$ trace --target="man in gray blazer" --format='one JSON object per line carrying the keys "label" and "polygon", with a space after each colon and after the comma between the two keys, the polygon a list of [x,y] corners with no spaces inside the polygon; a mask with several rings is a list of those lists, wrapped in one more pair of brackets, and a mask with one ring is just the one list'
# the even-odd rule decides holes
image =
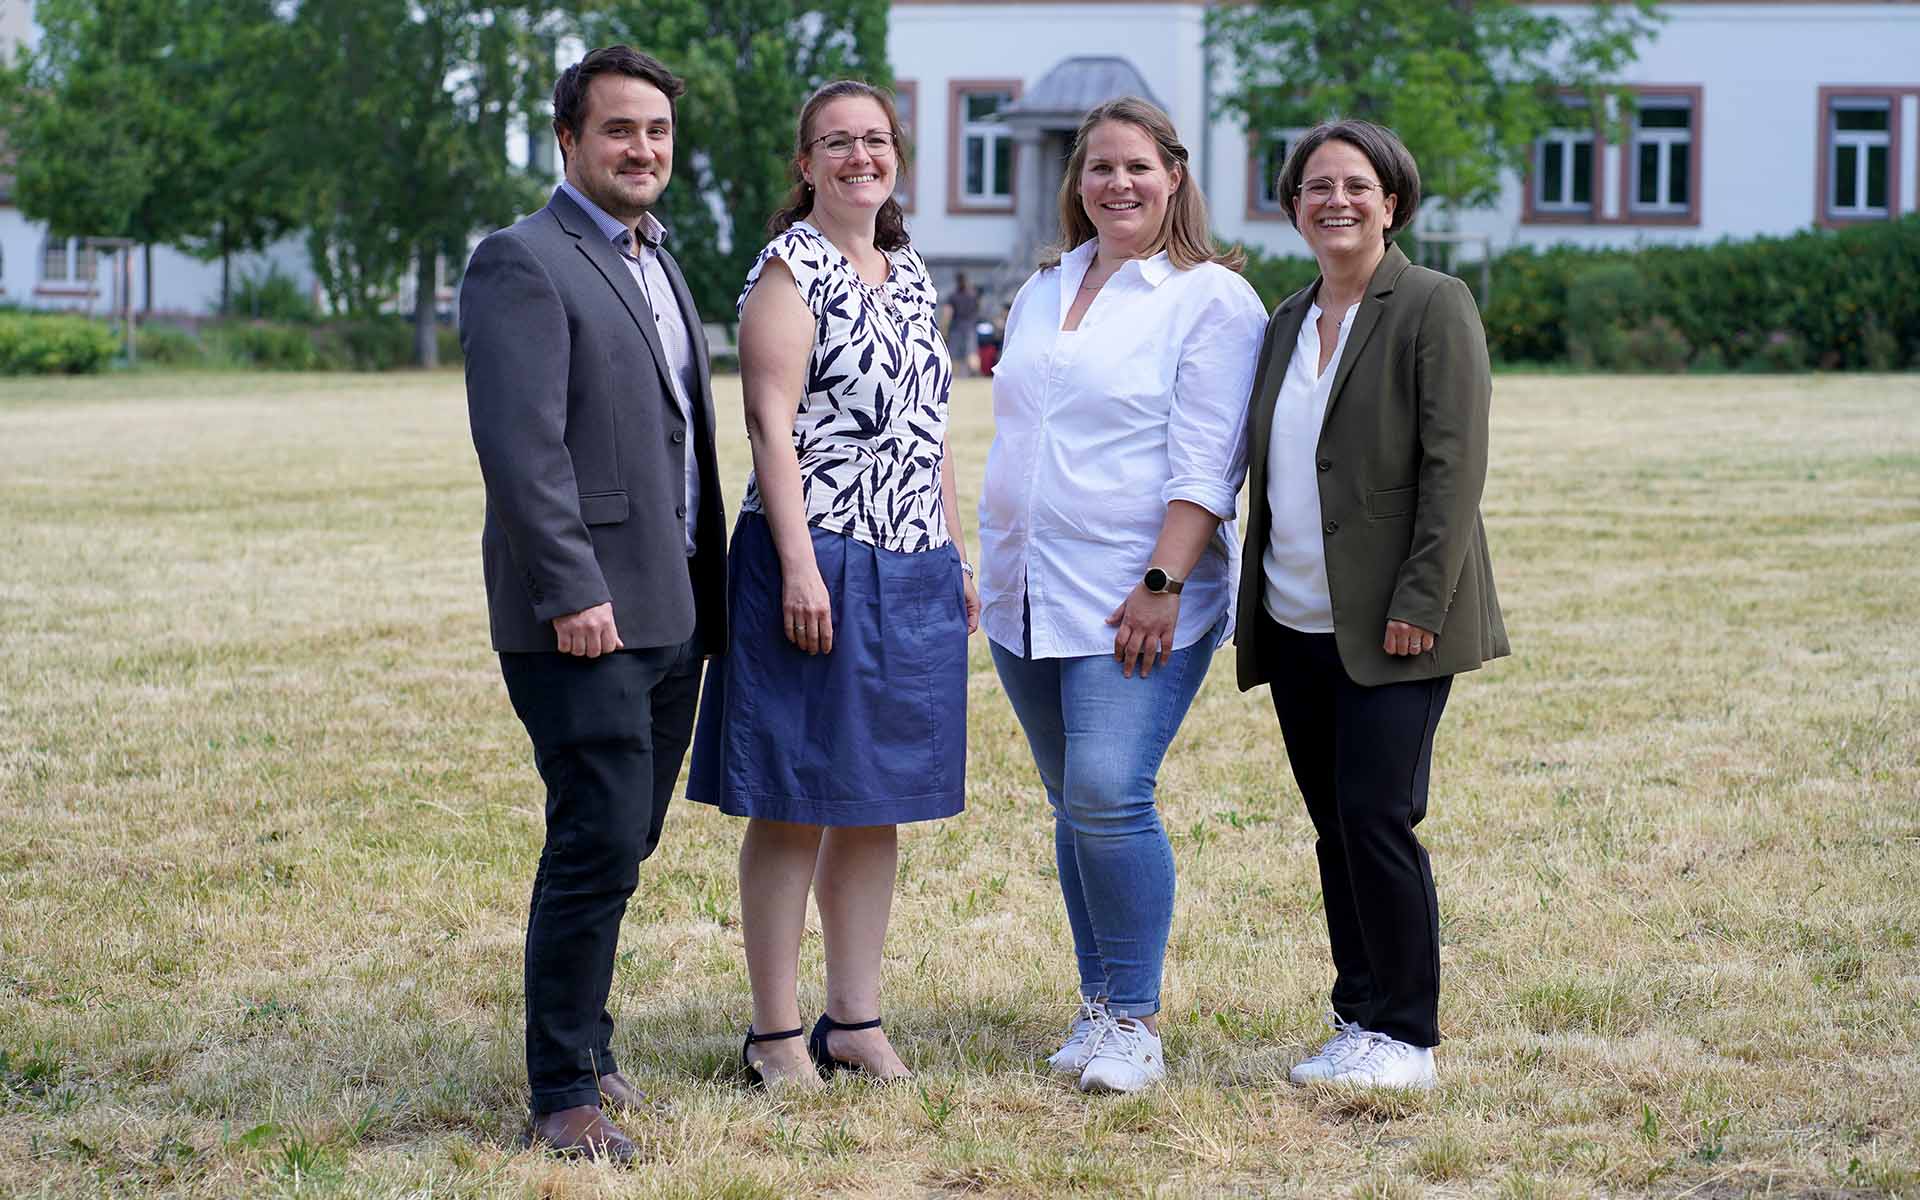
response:
{"label": "man in gray blazer", "polygon": [[643,861],[655,848],[692,729],[703,658],[723,650],[726,636],[724,530],[705,344],[690,294],[651,211],[672,175],[675,106],[685,86],[659,62],[624,45],[595,50],[562,74],[554,90],[554,127],[565,162],[565,180],[544,209],[486,238],[472,255],[461,290],[460,323],[472,433],[488,497],[482,546],[492,634],[511,701],[529,735],[546,789],[546,836],[533,887],[525,949],[526,1037],[534,1142],[565,1152],[629,1159],[634,1145],[602,1112],[601,1100],[628,1106],[644,1098],[616,1066],[607,1004],[620,923]]}

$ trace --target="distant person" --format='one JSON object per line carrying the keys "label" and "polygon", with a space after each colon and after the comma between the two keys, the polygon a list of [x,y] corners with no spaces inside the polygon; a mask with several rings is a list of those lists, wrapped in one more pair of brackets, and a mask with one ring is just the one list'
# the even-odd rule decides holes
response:
{"label": "distant person", "polygon": [[703,656],[725,648],[725,521],[714,453],[713,414],[702,324],[653,211],[672,175],[679,79],[648,55],[620,45],[595,50],[562,73],[553,92],[554,128],[565,163],[564,180],[544,209],[481,241],[466,269],[460,323],[472,432],[487,492],[483,552],[492,634],[511,701],[527,731],[546,790],[546,837],[533,887],[525,949],[526,1034],[533,1142],[561,1152],[631,1159],[634,1145],[602,1112],[602,1101],[630,1107],[644,1099],[614,1059],[608,1001],[620,923],[643,861],[656,846],[692,728]]}
{"label": "distant person", "polygon": [[1080,124],[1058,197],[1063,239],[1015,296],[994,378],[995,432],[979,509],[984,622],[996,668],[1030,744],[1053,814],[1058,875],[1077,957],[1080,1003],[1065,1042],[1048,1062],[1085,1091],[1136,1091],[1165,1076],[1157,1014],[1175,891],[1174,858],[1156,807],[1156,774],[1220,642],[1229,634],[1237,543],[1231,525],[1245,468],[1245,399],[1267,313],[1238,270],[1241,258],[1216,249],[1185,149],[1165,112],[1131,96],[1098,106]]}
{"label": "distant person", "polygon": [[1249,412],[1250,501],[1247,558],[1239,593],[1238,681],[1242,691],[1268,681],[1292,768],[1312,820],[1334,967],[1330,1040],[1291,1070],[1292,1081],[1423,1088],[1433,1085],[1439,987],[1438,906],[1428,855],[1413,831],[1425,815],[1434,736],[1455,674],[1509,653],[1478,506],[1487,469],[1490,371],[1483,328],[1470,291],[1459,279],[1412,265],[1391,239],[1412,221],[1421,194],[1417,164],[1391,131],[1362,120],[1322,123],[1295,143],[1278,178],[1279,202],[1319,262],[1320,278],[1279,305],[1267,330]]}
{"label": "distant person", "polygon": [[[968,636],[977,625],[978,603],[963,545],[946,431],[951,373],[931,277],[910,243],[893,190],[907,148],[890,95],[864,83],[838,80],[813,92],[798,117],[789,200],[769,223],[773,238],[754,263],[739,301],[742,381],[753,467],[733,541],[731,650],[710,671],[693,756],[690,797],[748,819],[739,862],[741,908],[753,1012],[741,1052],[752,1078],[773,1087],[819,1087],[819,1071],[850,1069],[883,1080],[910,1073],[881,1027],[880,972],[897,867],[898,824],[950,817],[963,809]],[[818,904],[825,952],[827,1005],[804,1046],[797,997],[797,962],[810,888]]]}
{"label": "distant person", "polygon": [[975,349],[981,305],[979,293],[972,288],[965,272],[956,274],[955,290],[947,297],[950,315],[948,340],[955,373],[963,377],[972,373],[971,357]]}

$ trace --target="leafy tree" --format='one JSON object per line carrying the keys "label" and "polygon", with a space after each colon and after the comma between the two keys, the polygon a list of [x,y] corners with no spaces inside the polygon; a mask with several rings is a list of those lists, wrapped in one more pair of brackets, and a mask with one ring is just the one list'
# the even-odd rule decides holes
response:
{"label": "leafy tree", "polygon": [[289,152],[287,132],[299,120],[298,97],[290,82],[298,76],[288,68],[293,45],[287,25],[273,17],[271,0],[219,0],[228,10],[219,30],[218,51],[199,67],[192,82],[201,106],[213,116],[214,136],[204,163],[211,177],[202,228],[186,239],[185,248],[204,259],[219,259],[222,265],[222,310],[231,309],[231,260],[235,254],[259,250],[300,228],[311,211],[311,191],[304,156]]}
{"label": "leafy tree", "polygon": [[437,363],[434,306],[439,256],[459,261],[474,230],[506,224],[538,203],[539,184],[506,160],[509,131],[551,80],[551,10],[479,3],[475,0],[304,0],[290,18],[299,72],[286,83],[304,97],[302,119],[290,126],[286,153],[299,153],[310,166],[315,209],[308,230],[315,271],[336,307],[360,317],[376,312],[409,267],[415,272],[415,362],[429,366]]}
{"label": "leafy tree", "polygon": [[[260,134],[255,96],[272,96],[264,70],[277,58],[271,0],[41,0],[34,14],[43,31],[41,43],[6,74],[6,139],[16,159],[16,199],[25,215],[46,222],[54,236],[127,236],[148,246],[173,243],[213,257],[262,247],[294,226],[301,205],[295,173]],[[148,257],[147,306],[151,307],[152,269]]]}
{"label": "leafy tree", "polygon": [[1609,81],[1632,60],[1655,24],[1655,0],[1603,0],[1590,11],[1538,9],[1513,0],[1258,0],[1213,8],[1208,15],[1209,45],[1224,53],[1233,77],[1220,101],[1223,110],[1240,114],[1252,130],[1306,127],[1333,115],[1367,118],[1395,129],[1420,164],[1423,193],[1450,208],[1490,205],[1499,194],[1502,170],[1523,168],[1530,145],[1541,133],[1575,118],[1563,99],[1568,91],[1586,96],[1597,113],[1604,97],[1618,91]]}
{"label": "leafy tree", "polygon": [[683,268],[704,319],[733,323],[737,293],[764,240],[764,223],[787,195],[795,119],[811,89],[831,79],[852,77],[884,86],[892,82],[886,56],[887,0],[605,0],[588,6],[580,21],[589,46],[625,42],[657,57],[687,81],[688,93],[678,102],[674,178],[664,196],[661,216],[671,231],[670,247]]}

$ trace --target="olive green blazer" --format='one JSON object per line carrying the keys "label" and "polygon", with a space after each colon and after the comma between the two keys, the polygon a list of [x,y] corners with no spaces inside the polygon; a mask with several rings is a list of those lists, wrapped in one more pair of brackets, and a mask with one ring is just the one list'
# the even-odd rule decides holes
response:
{"label": "olive green blazer", "polygon": [[[1491,378],[1484,332],[1472,295],[1460,279],[1412,265],[1402,251],[1390,245],[1367,287],[1337,370],[1316,452],[1323,538],[1337,649],[1347,674],[1366,686],[1456,674],[1509,653],[1479,507],[1486,472]],[[1249,401],[1249,518],[1238,598],[1237,675],[1242,691],[1268,681],[1257,641],[1264,583],[1261,561],[1273,522],[1265,499],[1273,408],[1319,280],[1281,303],[1271,318]],[[1435,649],[1418,657],[1389,656],[1381,646],[1389,618],[1437,632]]]}

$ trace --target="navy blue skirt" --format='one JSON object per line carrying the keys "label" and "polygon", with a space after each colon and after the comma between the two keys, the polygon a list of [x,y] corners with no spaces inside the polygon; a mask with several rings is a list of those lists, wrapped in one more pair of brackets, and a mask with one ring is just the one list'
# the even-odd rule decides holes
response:
{"label": "navy blue skirt", "polygon": [[964,595],[957,551],[953,545],[914,554],[882,550],[841,534],[811,528],[815,558],[830,598],[834,646],[824,655],[807,655],[786,639],[782,606],[782,573],[768,523],[760,513],[744,512],[737,522],[729,559],[730,651],[709,665],[692,752],[689,798],[734,815],[827,826],[889,825],[949,817],[963,810],[966,739],[967,637]]}

